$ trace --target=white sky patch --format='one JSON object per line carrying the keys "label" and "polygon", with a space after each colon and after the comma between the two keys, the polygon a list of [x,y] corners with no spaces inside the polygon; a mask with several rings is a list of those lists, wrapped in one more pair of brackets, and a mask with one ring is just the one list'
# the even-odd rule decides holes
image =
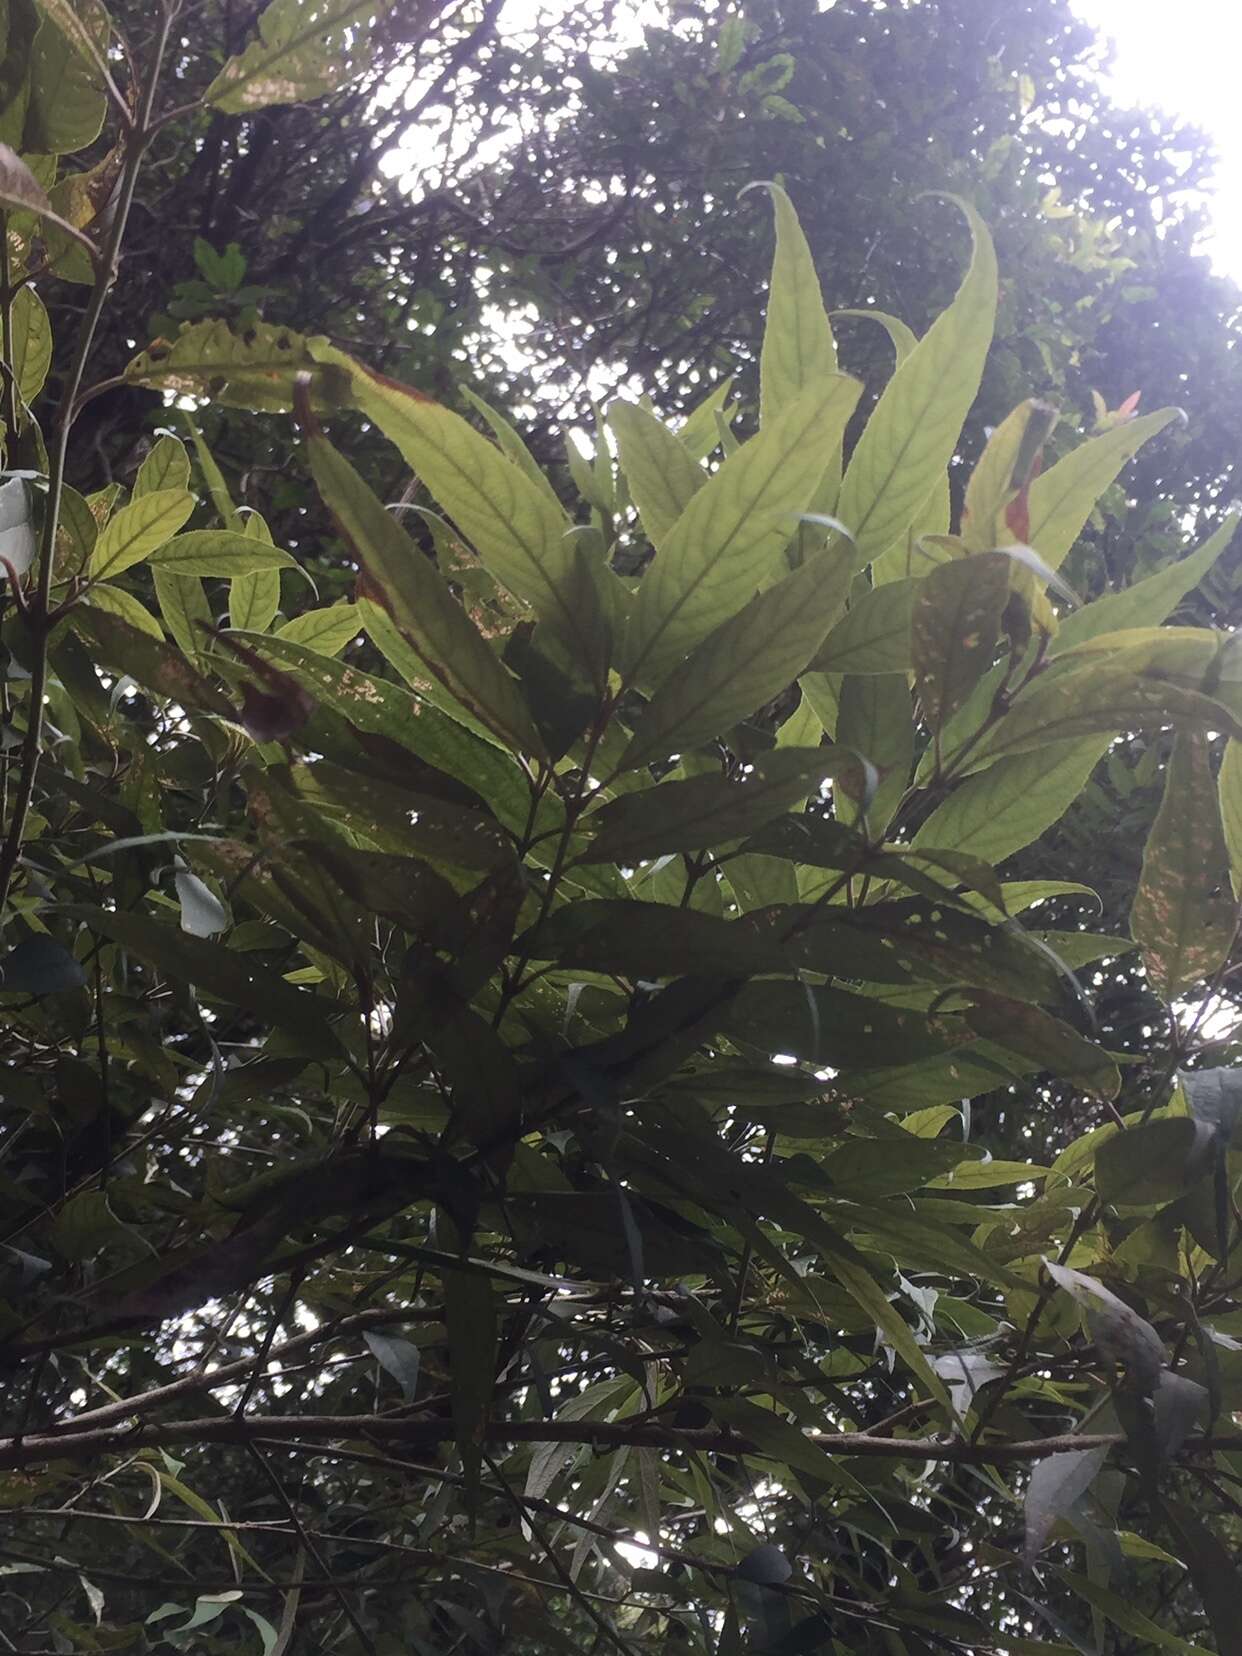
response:
{"label": "white sky patch", "polygon": [[1114,41],[1117,55],[1104,78],[1107,87],[1120,102],[1159,108],[1183,116],[1209,133],[1220,155],[1211,209],[1215,231],[1205,245],[1219,271],[1242,280],[1242,100],[1238,94],[1237,67],[1242,51],[1242,8],[1233,0],[1180,0],[1174,9],[1162,0],[1072,0],[1080,18]]}

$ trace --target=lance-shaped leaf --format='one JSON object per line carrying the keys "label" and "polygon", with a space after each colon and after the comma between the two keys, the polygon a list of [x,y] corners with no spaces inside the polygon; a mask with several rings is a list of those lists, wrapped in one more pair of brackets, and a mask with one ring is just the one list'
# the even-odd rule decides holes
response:
{"label": "lance-shaped leaf", "polygon": [[573,649],[577,636],[577,615],[573,601],[574,541],[567,518],[532,481],[496,447],[458,415],[415,390],[370,371],[321,341],[310,341],[310,348],[318,360],[346,370],[353,404],[389,437],[495,578],[533,609],[563,643]]}
{"label": "lance-shaped leaf", "polygon": [[1189,1117],[1177,1116],[1152,1120],[1119,1132],[1101,1142],[1095,1154],[1094,1171],[1096,1189],[1101,1198],[1109,1203],[1138,1206],[1171,1201],[1182,1194],[1198,1171],[1208,1133]]}
{"label": "lance-shaped leaf", "polygon": [[964,419],[976,395],[993,329],[997,291],[996,259],[988,231],[972,207],[953,197],[969,221],[973,239],[972,263],[952,303],[898,368],[884,390],[854,450],[844,476],[837,513],[856,537],[858,568],[888,549],[913,521],[952,458]]}
{"label": "lance-shaped leaf", "polygon": [[12,366],[22,400],[28,404],[33,402],[42,388],[52,361],[52,334],[47,309],[32,287],[26,285],[13,296],[11,311],[12,349]]}
{"label": "lance-shaped leaf", "polygon": [[477,1486],[484,1441],[494,1386],[498,1338],[495,1303],[490,1283],[485,1276],[461,1270],[444,1272],[444,1301],[452,1384],[452,1410],[458,1449],[466,1476],[468,1496]]}
{"label": "lance-shaped leaf", "polygon": [[703,775],[621,795],[583,818],[582,828],[594,836],[580,856],[583,861],[633,864],[645,858],[717,845],[752,834],[767,822],[818,789],[820,783],[843,768],[858,765],[857,757],[845,749],[825,747],[814,749],[777,749],[760,757],[742,779],[735,780],[719,775]]}
{"label": "lance-shaped leaf", "polygon": [[1169,1002],[1192,984],[1211,976],[1226,958],[1236,930],[1237,916],[1230,881],[1230,868],[1207,741],[1203,734],[1183,731],[1177,736],[1166,772],[1164,796],[1147,841],[1140,878],[1131,913],[1131,932],[1142,948],[1149,981],[1154,992]]}
{"label": "lance-shaped leaf", "polygon": [[141,561],[172,538],[193,512],[195,504],[193,496],[185,489],[173,488],[142,495],[112,514],[100,534],[90,558],[88,573],[94,581],[110,578]]}
{"label": "lance-shaped leaf", "polygon": [[1045,1259],[1044,1268],[1059,1287],[1066,1291],[1087,1314],[1092,1330],[1103,1356],[1125,1367],[1131,1380],[1142,1394],[1150,1395],[1158,1384],[1165,1358],[1163,1342],[1152,1325],[1094,1277]]}
{"label": "lance-shaped leaf", "polygon": [[271,0],[258,19],[258,36],[238,55],[228,59],[205,93],[204,102],[231,114],[244,114],[274,105],[306,102],[327,95],[363,71],[370,60],[372,32],[381,18],[392,9],[393,0]]}
{"label": "lance-shaped leaf", "polygon": [[[934,732],[938,733],[992,662],[1009,585],[1009,560],[1000,552],[985,552],[940,565],[919,583],[911,617],[911,653],[923,717]],[[877,589],[880,595],[895,590],[895,584]]]}
{"label": "lance-shaped leaf", "polygon": [[912,664],[911,621],[920,583],[919,579],[910,578],[890,582],[862,594],[851,605],[847,613],[832,629],[811,665],[813,671],[821,673],[887,673],[908,671]]}
{"label": "lance-shaped leaf", "polygon": [[576,967],[646,980],[692,975],[719,979],[790,970],[790,964],[780,942],[746,922],[732,921],[693,909],[680,909],[664,903],[601,899],[581,901],[556,910],[537,930],[519,939],[519,946],[529,949],[533,958],[554,960],[563,967]]}
{"label": "lance-shaped leaf", "polygon": [[978,1034],[1035,1061],[1042,1068],[1076,1082],[1087,1092],[1106,1099],[1115,1098],[1120,1089],[1120,1073],[1108,1054],[1055,1017],[1037,1007],[999,995],[982,995],[975,991],[975,1004],[966,1011],[966,1020]]}
{"label": "lance-shaped leaf", "polygon": [[306,442],[313,478],[364,574],[367,594],[387,611],[395,625],[450,694],[519,753],[541,756],[544,744],[522,699],[519,686],[480,634],[435,568],[351,466],[321,435],[311,435]]}
{"label": "lance-shaped leaf", "polygon": [[873,321],[882,327],[888,335],[894,349],[896,366],[900,367],[917,345],[918,337],[909,326],[898,318],[881,310],[872,308],[846,308],[830,312],[830,320],[843,317],[853,319]]}
{"label": "lance-shaped leaf", "polygon": [[1046,440],[1059,416],[1055,408],[1036,399],[1029,399],[1018,406],[992,434],[972,474],[966,490],[962,513],[962,535],[969,552],[982,552],[1028,538],[1011,520],[1010,508],[1027,487]]}
{"label": "lance-shaped leaf", "polygon": [[1139,418],[1085,442],[1032,481],[1029,492],[1029,542],[1052,570],[1056,570],[1076,541],[1102,494],[1129,460],[1147,440],[1183,414],[1173,406]]}
{"label": "lance-shaped leaf", "polygon": [[1242,740],[1231,738],[1226,745],[1218,780],[1219,804],[1223,832],[1229,863],[1232,887],[1236,897],[1242,898]]}
{"label": "lance-shaped leaf", "polygon": [[1023,692],[976,750],[975,761],[1026,752],[1098,733],[1158,729],[1173,725],[1180,730],[1223,731],[1242,737],[1242,726],[1226,707],[1209,697],[1109,660],[1077,671],[1057,671],[1041,676]]}
{"label": "lance-shaped leaf", "polygon": [[638,721],[621,763],[628,768],[662,758],[675,750],[690,749],[723,732],[783,691],[809,665],[845,600],[844,554],[828,552],[815,556],[797,570],[753,598],[747,606],[708,635],[660,686]]}
{"label": "lance-shaped leaf", "polygon": [[367,1329],[363,1334],[363,1341],[382,1368],[398,1382],[405,1403],[413,1402],[416,1396],[420,1365],[420,1348],[407,1339]]}
{"label": "lance-shaped leaf", "polygon": [[1042,1551],[1057,1520],[1066,1518],[1094,1481],[1109,1453],[1108,1444],[1093,1448],[1053,1454],[1038,1462],[1032,1471],[1024,1503],[1025,1533],[1024,1556],[1029,1564]]}
{"label": "lance-shaped leaf", "polygon": [[1182,598],[1204,579],[1230,544],[1240,518],[1233,514],[1194,552],[1123,591],[1102,596],[1062,620],[1048,650],[1052,656],[1102,635],[1138,627],[1159,626],[1173,611]]}
{"label": "lance-shaped leaf", "polygon": [[306,611],[281,625],[276,631],[276,636],[329,656],[335,656],[361,633],[363,625],[358,606],[345,600],[333,605]]}
{"label": "lance-shaped leaf", "polygon": [[[296,566],[296,561],[290,554],[259,538],[229,530],[194,530],[167,540],[148,556],[151,566],[180,576],[219,577],[245,576],[257,571]],[[101,547],[107,535],[106,528],[100,542]]]}
{"label": "lance-shaped leaf", "polygon": [[77,904],[67,904],[64,912],[150,963],[160,974],[194,984],[228,1007],[238,1007],[287,1029],[321,1034],[332,1003],[289,984],[269,969],[226,947],[139,914],[110,911]]}
{"label": "lance-shaped leaf", "polygon": [[914,838],[914,846],[954,847],[996,865],[1034,840],[1060,818],[1082,791],[1112,738],[1106,733],[1010,757],[966,778],[929,816]]}
{"label": "lance-shaped leaf", "polygon": [[625,641],[623,661],[627,680],[657,684],[705,636],[736,612],[768,577],[811,502],[833,444],[839,440],[861,390],[856,380],[835,374],[807,391],[730,457],[696,494],[671,530],[641,582]]}
{"label": "lance-shaped leaf", "polygon": [[185,446],[177,436],[165,433],[159,436],[140,466],[133,488],[133,498],[170,489],[188,490],[190,482],[190,462]]}
{"label": "lance-shaped leaf", "polygon": [[760,362],[761,424],[769,422],[803,392],[837,370],[837,353],[814,262],[796,212],[784,188],[768,182],[775,217],[776,243]]}
{"label": "lance-shaped leaf", "polygon": [[693,459],[680,439],[653,414],[639,405],[618,401],[611,406],[608,419],[617,441],[620,466],[648,538],[655,547],[661,546],[670,530],[708,478],[707,472]]}
{"label": "lance-shaped leaf", "polygon": [[[836,733],[840,745],[864,756],[874,766],[878,779],[866,806],[866,825],[873,839],[882,835],[908,785],[914,750],[914,727],[909,687],[904,673],[846,675],[841,687]],[[862,812],[863,796],[854,790],[855,779],[847,772],[838,778],[833,799],[838,819],[847,824],[857,821]]]}

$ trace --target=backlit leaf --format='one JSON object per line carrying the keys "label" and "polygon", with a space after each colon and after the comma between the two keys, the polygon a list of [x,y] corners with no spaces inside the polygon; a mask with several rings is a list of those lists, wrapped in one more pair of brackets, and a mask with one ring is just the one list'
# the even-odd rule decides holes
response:
{"label": "backlit leaf", "polygon": [[1226,958],[1236,931],[1237,917],[1230,881],[1230,868],[1207,740],[1202,734],[1182,732],[1176,738],[1166,772],[1164,796],[1147,841],[1141,874],[1131,913],[1131,930],[1143,949],[1148,978],[1155,993],[1168,1002],[1195,982],[1210,976]]}

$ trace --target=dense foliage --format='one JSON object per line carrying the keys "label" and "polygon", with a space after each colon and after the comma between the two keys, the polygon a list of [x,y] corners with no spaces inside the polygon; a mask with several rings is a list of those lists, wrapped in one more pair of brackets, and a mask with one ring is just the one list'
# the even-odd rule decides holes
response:
{"label": "dense foliage", "polygon": [[[935,313],[886,321],[892,367],[882,385],[842,372],[794,180],[748,194],[729,226],[752,260],[764,200],[776,219],[768,292],[750,290],[738,366],[757,358],[756,418],[726,417],[729,383],[654,386],[673,423],[640,398],[614,399],[593,454],[550,476],[505,417],[378,373],[338,310],[328,335],[267,312],[230,247],[197,249],[204,292],[180,292],[125,365],[95,359],[130,280],[124,255],[145,164],[192,176],[206,147],[238,166],[264,119],[310,131],[317,112],[373,93],[403,54],[478,42],[471,22],[368,0],[275,0],[210,63],[194,61],[172,0],[122,34],[94,0],[13,0],[0,96],[3,356],[3,976],[0,1645],[19,1651],[666,1652],[1234,1650],[1242,1318],[1234,1277],[1239,1106],[1227,1009],[1242,885],[1242,676],[1232,633],[1197,624],[1229,550],[1233,519],[1141,567],[1115,513],[1107,585],[1085,604],[1067,577],[1130,461],[1177,451],[1178,409],[1106,411],[1089,435],[1031,393],[982,434],[1004,280],[987,220],[961,195],[919,209],[962,275]],[[216,421],[293,460],[233,491],[204,436]],[[1111,864],[1105,926],[1091,926],[1083,805],[1134,860]],[[1109,992],[1140,977],[1150,1019],[1117,1039]],[[104,398],[137,422],[116,448],[90,412]],[[88,472],[129,438],[133,461],[93,491]],[[397,471],[400,510],[371,486]],[[1118,807],[1128,782],[1157,807]]]}

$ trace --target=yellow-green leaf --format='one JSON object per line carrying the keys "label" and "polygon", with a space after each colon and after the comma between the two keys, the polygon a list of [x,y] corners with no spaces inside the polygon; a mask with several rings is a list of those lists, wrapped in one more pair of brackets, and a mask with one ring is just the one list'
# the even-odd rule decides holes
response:
{"label": "yellow-green leaf", "polygon": [[974,247],[969,269],[953,301],[900,366],[884,390],[854,450],[842,484],[837,514],[855,537],[858,568],[890,547],[912,522],[951,460],[963,422],[976,394],[993,329],[997,291],[996,260],[989,233],[973,207],[957,200],[971,227]]}
{"label": "yellow-green leaf", "polygon": [[[487,644],[426,555],[414,543],[349,464],[321,435],[308,438],[308,455],[315,482],[364,573],[367,595],[387,610],[398,629],[441,684],[478,719],[519,752],[542,756],[544,745],[523,700],[518,683]],[[526,481],[515,468],[502,461],[516,478]]]}
{"label": "yellow-green leaf", "polygon": [[746,607],[708,635],[662,684],[637,722],[621,763],[628,768],[654,761],[679,748],[692,748],[726,730],[783,691],[804,670],[844,603],[846,588],[842,557],[824,552],[754,598]]}
{"label": "yellow-green leaf", "polygon": [[188,490],[190,478],[190,463],[184,444],[175,436],[165,433],[159,437],[142,463],[134,484],[133,499],[168,489]]}
{"label": "yellow-green leaf", "polygon": [[170,488],[143,495],[118,510],[110,517],[97,540],[88,565],[88,575],[96,580],[112,577],[144,559],[172,538],[193,512],[195,501],[185,489]]}
{"label": "yellow-green leaf", "polygon": [[327,656],[335,656],[362,631],[362,622],[356,606],[345,601],[331,606],[310,610],[286,622],[276,630],[276,635]]}
{"label": "yellow-green leaf", "polygon": [[229,530],[194,530],[167,540],[149,558],[151,565],[182,575],[207,576],[232,576],[250,574],[257,570],[296,567],[296,560],[288,553],[255,537]]}
{"label": "yellow-green leaf", "polygon": [[812,665],[816,673],[887,673],[907,670],[912,666],[911,643],[911,619],[920,581],[911,578],[892,582],[862,594],[850,607],[849,611],[832,629]]}
{"label": "yellow-green leaf", "polygon": [[829,376],[802,395],[726,461],[695,496],[675,524],[641,582],[625,641],[624,666],[628,680],[657,684],[705,635],[733,615],[771,573],[814,495],[833,444],[838,442],[860,393],[858,382],[845,376]]}
{"label": "yellow-green leaf", "polygon": [[708,474],[692,459],[680,440],[656,417],[640,406],[617,400],[609,410],[609,422],[617,441],[621,469],[649,540],[658,548],[700,488],[707,483]]}
{"label": "yellow-green leaf", "polygon": [[494,446],[459,416],[412,389],[371,372],[332,347],[312,341],[317,359],[344,369],[349,374],[353,404],[394,442],[414,471],[478,553],[487,569],[517,597],[529,603],[559,637],[570,641],[576,634],[576,621],[570,595],[575,543],[565,513],[554,510],[546,495]]}
{"label": "yellow-green leaf", "polygon": [[820,283],[806,238],[787,192],[777,184],[767,184],[775,215],[776,246],[760,360],[761,424],[769,422],[803,392],[837,370],[837,355],[831,327],[823,302]]}
{"label": "yellow-green leaf", "polygon": [[1058,416],[1054,408],[1033,398],[1023,402],[994,430],[970,478],[963,503],[961,532],[968,551],[979,552],[1005,546],[1025,538],[1010,529],[1005,517],[1006,509],[1030,477],[1031,470]]}
{"label": "yellow-green leaf", "polygon": [[1141,946],[1151,988],[1167,1002],[1198,981],[1211,977],[1226,957],[1233,941],[1237,919],[1220,808],[1206,736],[1181,730],[1175,741],[1166,772],[1164,796],[1147,841],[1139,883],[1131,913],[1131,933]]}
{"label": "yellow-green leaf", "polygon": [[1156,626],[1164,621],[1184,596],[1202,581],[1231,543],[1239,518],[1231,514],[1198,550],[1128,588],[1102,596],[1062,620],[1048,653],[1056,656],[1099,635],[1137,627]]}
{"label": "yellow-green leaf", "polygon": [[325,96],[361,73],[369,63],[372,32],[379,20],[391,10],[396,0],[271,0],[258,19],[258,36],[239,54],[227,60],[204,94],[206,104],[237,116],[278,104],[301,103]]}
{"label": "yellow-green leaf", "polygon": [[19,393],[24,403],[31,404],[43,387],[52,359],[52,334],[47,311],[42,301],[31,286],[25,285],[13,296],[11,315],[13,367],[17,379]]}
{"label": "yellow-green leaf", "polygon": [[[1009,585],[1009,560],[1000,552],[983,552],[940,565],[917,585],[910,626],[910,649],[923,717],[937,737],[952,713],[963,704],[975,683],[992,664]],[[891,585],[876,590],[879,596],[895,590]]]}
{"label": "yellow-green leaf", "polygon": [[212,612],[207,600],[201,579],[194,575],[177,573],[170,568],[154,567],[153,574],[155,591],[162,619],[178,646],[200,672],[204,666],[204,646],[209,640],[213,622]]}
{"label": "yellow-green leaf", "polygon": [[1093,735],[1084,739],[1009,757],[967,778],[933,811],[915,837],[914,846],[965,851],[995,865],[1032,842],[1061,817],[1086,784],[1099,759],[1112,741],[1111,733]]}
{"label": "yellow-green leaf", "polygon": [[[266,569],[232,578],[229,587],[229,626],[240,630],[264,632],[269,629],[278,611],[281,598],[281,579],[279,569]],[[242,534],[272,545],[272,537],[263,516],[253,511],[242,520]]]}
{"label": "yellow-green leaf", "polygon": [[1034,480],[1029,490],[1029,532],[1026,538],[1051,570],[1057,569],[1076,541],[1102,494],[1145,441],[1182,416],[1179,409],[1169,407],[1136,419],[1081,444]]}
{"label": "yellow-green leaf", "polygon": [[163,642],[163,631],[157,618],[133,595],[116,586],[100,583],[89,588],[84,595],[84,601],[88,604],[117,616],[130,625],[156,639]]}
{"label": "yellow-green leaf", "polygon": [[1242,898],[1242,742],[1230,738],[1226,745],[1218,780],[1219,801],[1223,832],[1229,861],[1231,880],[1235,896]]}

